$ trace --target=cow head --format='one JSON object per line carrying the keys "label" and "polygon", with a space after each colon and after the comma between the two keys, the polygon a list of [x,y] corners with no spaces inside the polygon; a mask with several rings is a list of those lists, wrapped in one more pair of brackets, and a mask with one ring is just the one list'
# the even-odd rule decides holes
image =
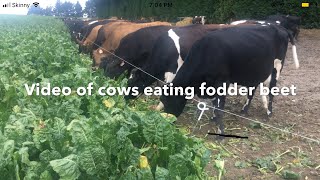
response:
{"label": "cow head", "polygon": [[80,32],[77,33],[77,38],[78,40],[83,42],[84,41],[86,36],[88,32],[87,33],[88,29],[88,26],[85,26],[80,29]]}
{"label": "cow head", "polygon": [[300,31],[301,18],[296,16],[287,16],[287,22],[288,28],[291,32],[292,31],[294,37],[297,39],[297,37]]}
{"label": "cow head", "polygon": [[[130,76],[128,80],[127,85],[129,87],[137,87],[138,89],[139,94],[142,93],[146,86],[146,84],[143,77],[143,72],[135,68],[131,71]],[[125,96],[126,101],[127,100],[136,98],[136,96],[128,95],[129,96]]]}
{"label": "cow head", "polygon": [[119,76],[128,69],[130,68],[127,63],[123,60],[122,60],[117,57],[113,56],[109,56],[108,58],[103,58],[102,62],[103,61],[107,61],[108,62],[104,68],[105,70],[105,75],[111,78],[115,78]]}
{"label": "cow head", "polygon": [[76,38],[76,42],[80,45],[84,44],[83,43],[83,41],[81,41],[79,35],[81,33],[77,33]]}
{"label": "cow head", "polygon": [[297,39],[298,35],[300,31],[301,18],[296,16],[286,15],[272,15],[267,18],[267,20],[278,22],[277,21],[280,23],[276,23],[284,27]]}
{"label": "cow head", "polygon": [[98,70],[96,69],[100,68],[102,61],[102,59],[106,57],[107,56],[107,52],[101,48],[97,48],[99,49],[94,50],[92,54],[93,58],[93,62],[92,67],[93,70]]}
{"label": "cow head", "polygon": [[187,101],[184,96],[166,96],[162,95],[160,98],[160,101],[163,103],[164,107],[164,111],[167,113],[175,115],[177,117],[182,113]]}

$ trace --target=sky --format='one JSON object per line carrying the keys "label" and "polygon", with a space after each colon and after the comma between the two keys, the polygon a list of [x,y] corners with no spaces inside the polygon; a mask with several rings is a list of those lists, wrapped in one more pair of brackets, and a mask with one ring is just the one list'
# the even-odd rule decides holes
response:
{"label": "sky", "polygon": [[[35,2],[38,2],[41,7],[41,8],[45,8],[49,6],[55,6],[56,0],[0,0],[0,14],[11,14],[26,15],[28,11],[28,8],[26,7],[3,7],[3,5],[9,3],[14,4],[12,3],[25,4],[31,4]],[[64,0],[60,0],[62,3],[66,1],[71,2],[75,4],[78,1],[81,5],[83,9],[85,6],[85,2],[88,0]]]}

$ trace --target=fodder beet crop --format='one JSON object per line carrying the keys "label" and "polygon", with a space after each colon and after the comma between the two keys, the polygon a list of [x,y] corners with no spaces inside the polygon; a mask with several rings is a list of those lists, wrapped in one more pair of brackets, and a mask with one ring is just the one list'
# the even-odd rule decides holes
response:
{"label": "fodder beet crop", "polygon": [[133,108],[128,106],[121,96],[99,96],[95,94],[91,96],[79,96],[73,92],[68,96],[40,96],[27,94],[24,84],[38,83],[44,86],[49,83],[53,86],[75,88],[93,82],[93,87],[110,86],[125,86],[127,79],[111,80],[104,77],[101,72],[91,72],[90,67],[90,57],[78,54],[78,47],[71,39],[67,29],[61,20],[50,17],[22,16],[0,16],[0,175],[0,179],[92,179],[205,179],[208,175],[203,171],[210,158],[210,152],[199,139],[187,137],[171,123],[176,119],[164,117],[161,113],[146,110],[147,104],[140,104]]}

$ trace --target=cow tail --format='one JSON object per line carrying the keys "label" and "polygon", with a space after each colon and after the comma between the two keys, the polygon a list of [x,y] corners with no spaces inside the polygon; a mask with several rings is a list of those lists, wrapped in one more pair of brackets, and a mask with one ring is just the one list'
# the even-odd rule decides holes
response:
{"label": "cow tail", "polygon": [[299,67],[299,62],[297,54],[296,47],[293,35],[289,32],[288,31],[289,38],[292,45],[292,49],[293,57],[296,68],[297,70]]}

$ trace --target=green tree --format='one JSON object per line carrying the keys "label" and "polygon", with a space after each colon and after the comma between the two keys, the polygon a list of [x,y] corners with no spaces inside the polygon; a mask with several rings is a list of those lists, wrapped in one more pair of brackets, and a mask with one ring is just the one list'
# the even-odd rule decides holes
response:
{"label": "green tree", "polygon": [[[302,25],[307,28],[320,27],[320,9],[314,5],[309,8],[301,8],[301,0],[288,0],[284,1],[276,0],[196,0],[198,1],[190,0],[165,0],[167,1],[154,0],[89,0],[93,2],[96,9],[97,16],[101,18],[115,16],[122,17],[126,19],[140,19],[141,17],[154,18],[155,20],[176,21],[178,17],[195,16],[205,16],[208,23],[226,23],[233,20],[244,19],[263,19],[270,15],[279,14],[287,14],[302,17]],[[172,3],[172,7],[164,7],[164,2],[168,3]],[[151,3],[157,3],[158,7],[152,6],[150,8]],[[315,4],[317,0],[311,0],[308,2]]]}
{"label": "green tree", "polygon": [[78,0],[74,7],[75,13],[74,15],[77,17],[83,16],[82,15],[82,7],[79,2]]}
{"label": "green tree", "polygon": [[70,2],[66,2],[62,3],[61,2],[60,0],[57,0],[54,10],[54,14],[57,16],[67,17],[71,17],[75,16],[75,6],[74,4]]}
{"label": "green tree", "polygon": [[53,14],[53,10],[54,8],[50,6],[51,7],[48,7],[44,9],[43,10],[43,14],[42,15],[48,16],[52,16]]}
{"label": "green tree", "polygon": [[94,0],[90,0],[86,1],[86,2],[84,10],[84,13],[87,13],[89,17],[96,17],[96,5]]}
{"label": "green tree", "polygon": [[55,3],[54,13],[56,16],[60,16],[59,15],[61,12],[61,1],[59,0],[57,0],[56,5]]}
{"label": "green tree", "polygon": [[45,9],[42,9],[39,5],[38,7],[32,6],[31,6],[28,11],[27,15],[33,15],[31,14],[38,15],[42,15],[44,10]]}

